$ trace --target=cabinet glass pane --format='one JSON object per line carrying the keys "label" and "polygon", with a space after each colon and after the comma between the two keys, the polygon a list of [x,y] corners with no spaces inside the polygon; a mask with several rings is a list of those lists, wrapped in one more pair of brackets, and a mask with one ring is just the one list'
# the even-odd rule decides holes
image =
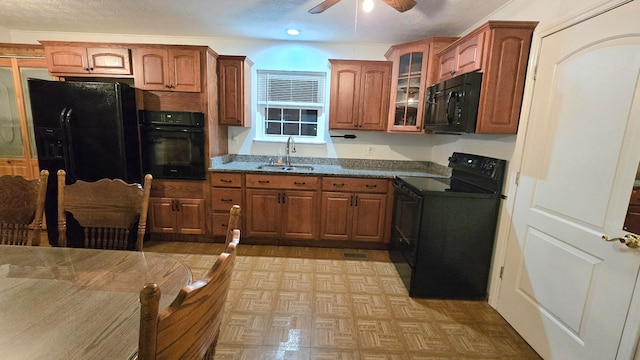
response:
{"label": "cabinet glass pane", "polygon": [[409,72],[411,54],[405,54],[401,56],[400,55],[399,66],[399,77],[407,76]]}
{"label": "cabinet glass pane", "polygon": [[408,80],[406,79],[400,79],[398,82],[396,100],[396,102],[404,102],[407,100],[408,84]]}
{"label": "cabinet glass pane", "polygon": [[0,67],[0,157],[18,157],[23,156],[23,151],[21,135],[20,123],[17,106],[16,92],[13,81],[13,73],[11,68],[5,67]]}
{"label": "cabinet glass pane", "polygon": [[394,125],[401,126],[405,125],[405,120],[406,106],[403,104],[396,104],[395,111]]}
{"label": "cabinet glass pane", "polygon": [[419,99],[420,85],[420,78],[415,78],[415,77],[409,79],[409,84],[407,94],[407,98],[408,102],[413,103],[413,102],[417,103]]}
{"label": "cabinet glass pane", "polygon": [[413,52],[415,53],[411,53],[411,62],[410,69],[411,75],[415,76],[416,75],[420,75],[422,69],[423,53],[421,52]]}
{"label": "cabinet glass pane", "polygon": [[37,157],[37,153],[34,136],[33,121],[31,110],[31,106],[28,88],[28,84],[27,80],[31,78],[47,80],[54,80],[53,77],[48,74],[48,70],[45,68],[24,68],[20,68],[20,73],[22,90],[24,101],[27,122],[30,150],[33,158]]}

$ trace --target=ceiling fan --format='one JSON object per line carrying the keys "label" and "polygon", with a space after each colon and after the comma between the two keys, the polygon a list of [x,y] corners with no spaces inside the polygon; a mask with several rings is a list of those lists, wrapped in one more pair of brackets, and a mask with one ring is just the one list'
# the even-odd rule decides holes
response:
{"label": "ceiling fan", "polygon": [[[400,12],[404,12],[413,8],[416,4],[416,0],[382,0],[382,1],[395,9]],[[309,13],[314,14],[320,13],[326,10],[340,1],[341,0],[326,0],[321,3],[308,11]]]}

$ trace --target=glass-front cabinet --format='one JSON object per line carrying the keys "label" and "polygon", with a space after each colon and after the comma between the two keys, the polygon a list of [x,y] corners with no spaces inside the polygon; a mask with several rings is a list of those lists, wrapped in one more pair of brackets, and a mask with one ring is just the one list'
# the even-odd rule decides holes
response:
{"label": "glass-front cabinet", "polygon": [[391,109],[387,128],[389,132],[423,132],[423,118],[425,95],[425,89],[434,82],[437,69],[437,58],[436,53],[458,38],[429,38],[417,41],[392,46],[385,55],[388,60],[393,62],[391,98]]}
{"label": "glass-front cabinet", "polygon": [[36,178],[38,174],[37,154],[35,146],[27,80],[28,78],[53,79],[48,73],[44,52],[40,46],[4,44],[0,44],[0,175],[20,175],[30,178]]}

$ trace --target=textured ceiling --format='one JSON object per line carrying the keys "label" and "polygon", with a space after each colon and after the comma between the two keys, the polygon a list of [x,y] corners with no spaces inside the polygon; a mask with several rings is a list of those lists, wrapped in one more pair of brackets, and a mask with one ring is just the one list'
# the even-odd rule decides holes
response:
{"label": "textured ceiling", "polygon": [[234,37],[281,40],[292,38],[284,33],[286,28],[293,27],[300,29],[302,33],[296,39],[306,41],[399,43],[436,35],[447,36],[459,35],[510,0],[418,0],[415,8],[401,14],[379,0],[374,0],[376,8],[370,13],[363,13],[358,6],[359,0],[343,0],[323,13],[313,15],[306,12],[323,0],[1,0],[0,5],[0,27],[11,30],[153,35],[214,37]]}

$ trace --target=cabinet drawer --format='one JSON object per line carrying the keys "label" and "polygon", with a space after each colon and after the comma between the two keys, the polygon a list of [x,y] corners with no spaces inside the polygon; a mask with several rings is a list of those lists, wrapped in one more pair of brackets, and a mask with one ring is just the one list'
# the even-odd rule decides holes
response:
{"label": "cabinet drawer", "polygon": [[175,180],[153,179],[150,194],[151,197],[178,197],[200,199],[204,199],[204,181],[187,181]]}
{"label": "cabinet drawer", "polygon": [[217,214],[212,214],[212,222],[213,226],[212,228],[214,236],[226,236],[227,230],[228,229],[229,215],[227,214],[215,213]]}
{"label": "cabinet drawer", "polygon": [[242,175],[234,173],[212,173],[210,179],[210,185],[216,187],[241,187]]}
{"label": "cabinet drawer", "polygon": [[212,192],[212,211],[224,211],[228,212],[233,205],[241,205],[242,193],[242,189],[224,188],[214,188]]}
{"label": "cabinet drawer", "polygon": [[362,178],[352,178],[330,177],[325,177],[322,181],[322,191],[339,191],[352,192],[375,193],[387,193],[388,180],[384,179]]}
{"label": "cabinet drawer", "polygon": [[283,189],[308,189],[313,190],[317,189],[319,180],[318,177],[298,176],[263,175],[249,174],[246,177],[246,187],[251,188]]}

